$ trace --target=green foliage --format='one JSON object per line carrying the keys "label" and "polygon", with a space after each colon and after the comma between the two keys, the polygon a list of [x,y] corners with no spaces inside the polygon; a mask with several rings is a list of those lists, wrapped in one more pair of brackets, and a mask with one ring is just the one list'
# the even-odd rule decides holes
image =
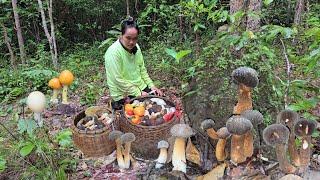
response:
{"label": "green foliage", "polygon": [[5,158],[2,156],[0,156],[0,173],[4,171],[6,168],[6,163],[7,163]]}
{"label": "green foliage", "polygon": [[71,136],[72,134],[71,130],[67,129],[65,129],[61,131],[56,135],[55,139],[56,143],[57,141],[59,145],[63,147],[68,147],[72,145],[72,140]]}

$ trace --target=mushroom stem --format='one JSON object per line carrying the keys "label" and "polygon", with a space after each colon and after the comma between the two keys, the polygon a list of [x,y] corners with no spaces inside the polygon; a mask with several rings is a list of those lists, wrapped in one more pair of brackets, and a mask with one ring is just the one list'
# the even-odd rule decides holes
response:
{"label": "mushroom stem", "polygon": [[300,149],[300,158],[301,158],[300,160],[301,166],[308,166],[310,162],[311,150],[310,146],[311,144],[311,136],[303,136],[302,139],[302,145]]}
{"label": "mushroom stem", "polygon": [[225,139],[219,139],[217,143],[216,148],[215,154],[218,161],[224,161],[226,159],[227,155],[225,149],[226,144],[227,140]]}
{"label": "mushroom stem", "polygon": [[41,127],[43,126],[43,121],[41,117],[41,112],[34,112],[34,118],[40,128]]}
{"label": "mushroom stem", "polygon": [[289,155],[291,159],[291,162],[296,166],[300,166],[301,162],[300,164],[300,158],[297,147],[296,148],[295,141],[296,139],[294,133],[293,134],[293,129],[294,128],[290,127],[290,133],[288,143],[288,149]]}
{"label": "mushroom stem", "polygon": [[126,168],[125,165],[122,152],[122,146],[120,138],[118,138],[115,140],[116,144],[116,148],[117,162],[120,169],[124,169]]}
{"label": "mushroom stem", "polygon": [[243,147],[244,141],[244,136],[242,135],[237,135],[233,134],[231,140],[231,160],[235,163],[241,163],[247,160],[243,153],[244,149]]}
{"label": "mushroom stem", "polygon": [[216,131],[212,128],[210,128],[206,130],[207,133],[210,138],[215,139],[219,139],[219,138]]}
{"label": "mushroom stem", "polygon": [[296,170],[296,168],[290,164],[286,156],[287,152],[286,154],[286,145],[284,144],[277,144],[275,145],[277,158],[279,162],[279,166],[280,170],[284,172],[285,173],[294,173]]}
{"label": "mushroom stem", "polygon": [[53,94],[50,101],[51,103],[56,104],[58,103],[58,97],[57,99],[59,91],[58,89],[53,89]]}
{"label": "mushroom stem", "polygon": [[185,173],[186,173],[186,162],[185,151],[186,145],[185,138],[177,137],[176,137],[173,150],[172,158],[173,170],[181,171]]}
{"label": "mushroom stem", "polygon": [[158,157],[156,161],[158,162],[156,164],[155,167],[157,169],[161,168],[166,162],[167,160],[167,153],[168,155],[167,150],[167,148],[161,148],[160,151],[159,157]]}
{"label": "mushroom stem", "polygon": [[238,98],[238,102],[236,106],[235,105],[233,114],[240,114],[246,110],[248,110],[252,109],[252,101],[251,92],[251,88],[244,85],[245,84],[240,84],[239,87]]}
{"label": "mushroom stem", "polygon": [[63,85],[62,100],[62,104],[69,104],[67,95],[68,91],[68,85]]}
{"label": "mushroom stem", "polygon": [[126,142],[124,148],[123,154],[124,158],[124,164],[125,168],[129,168],[130,166],[130,156],[131,146],[131,142]]}
{"label": "mushroom stem", "polygon": [[253,154],[254,147],[253,146],[253,134],[252,130],[248,132],[244,135],[244,143],[243,147],[245,147],[247,148],[244,148],[244,152],[243,152],[245,157],[251,157]]}

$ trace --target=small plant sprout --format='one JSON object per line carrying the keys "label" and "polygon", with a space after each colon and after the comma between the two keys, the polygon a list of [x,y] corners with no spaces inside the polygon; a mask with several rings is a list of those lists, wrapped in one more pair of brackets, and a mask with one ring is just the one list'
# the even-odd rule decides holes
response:
{"label": "small plant sprout", "polygon": [[158,157],[156,161],[157,162],[155,166],[156,169],[159,169],[160,168],[166,163],[168,154],[167,150],[169,146],[169,143],[166,141],[162,140],[158,142],[158,144],[157,148],[160,149],[160,152]]}
{"label": "small plant sprout", "polygon": [[49,87],[53,89],[53,94],[50,101],[51,103],[56,104],[58,103],[58,95],[59,91],[61,88],[62,87],[60,82],[58,78],[52,78],[49,82],[49,84],[48,82]]}
{"label": "small plant sprout", "polygon": [[289,137],[289,133],[290,135],[289,129],[285,126],[281,124],[273,124],[264,129],[263,134],[263,138],[267,145],[274,146],[275,146],[276,150],[277,159],[279,163],[279,167],[282,172],[287,173],[293,173],[297,170],[296,169],[292,164],[291,165],[287,157],[287,154],[286,147]]}
{"label": "small plant sprout", "polygon": [[34,91],[29,94],[27,98],[27,105],[34,113],[34,118],[36,122],[37,122],[39,127],[42,127],[43,125],[43,121],[41,117],[41,112],[45,109],[46,101],[45,96],[42,92],[38,91]]}
{"label": "small plant sprout", "polygon": [[193,133],[192,129],[189,125],[185,124],[177,124],[173,126],[170,131],[172,136],[176,138],[175,139],[173,150],[172,158],[173,170],[181,171],[182,172],[186,173],[187,162],[186,161],[186,139],[193,135]]}
{"label": "small plant sprout", "polygon": [[68,88],[72,83],[74,79],[74,77],[72,73],[68,70],[65,70],[61,72],[59,76],[59,80],[62,85],[63,85],[62,100],[62,104],[69,104],[68,99],[68,95],[67,97],[68,92]]}
{"label": "small plant sprout", "polygon": [[259,81],[257,72],[253,69],[248,67],[239,67],[233,71],[231,76],[234,83],[237,84],[239,89],[238,94],[238,102],[236,106],[234,108],[233,114],[241,114],[243,111],[252,109],[252,102],[251,89],[257,86]]}
{"label": "small plant sprout", "polygon": [[316,125],[313,121],[309,121],[305,119],[301,119],[297,121],[294,126],[294,132],[296,135],[297,136],[302,138],[302,145],[301,145],[299,157],[300,161],[300,166],[301,170],[303,170],[309,166],[311,154],[311,136],[315,129],[316,129]]}
{"label": "small plant sprout", "polygon": [[244,154],[245,149],[249,147],[244,147],[244,144],[245,134],[251,130],[253,126],[251,122],[247,119],[240,116],[233,116],[227,120],[226,125],[227,129],[230,134],[232,134],[231,141],[231,161],[236,164],[241,163],[246,161],[246,157]]}
{"label": "small plant sprout", "polygon": [[289,128],[290,132],[288,143],[288,150],[290,158],[293,164],[297,166],[300,166],[300,160],[297,146],[296,145],[296,136],[294,132],[294,124],[299,120],[299,116],[298,113],[288,109],[284,109],[286,110],[282,110],[277,116],[277,122],[282,124]]}

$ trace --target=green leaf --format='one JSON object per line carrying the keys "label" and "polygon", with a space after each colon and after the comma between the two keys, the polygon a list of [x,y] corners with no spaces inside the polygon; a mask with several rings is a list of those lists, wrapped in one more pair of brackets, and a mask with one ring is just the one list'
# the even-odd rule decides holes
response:
{"label": "green leaf", "polygon": [[6,158],[5,160],[3,156],[0,156],[0,172],[3,172],[5,170],[6,166]]}
{"label": "green leaf", "polygon": [[177,58],[177,53],[174,49],[170,49],[166,48],[165,51],[166,53],[175,59]]}
{"label": "green leaf", "polygon": [[24,157],[30,154],[34,148],[35,146],[33,143],[29,142],[27,144],[23,146],[20,150],[20,155]]}
{"label": "green leaf", "polygon": [[274,1],[272,0],[264,0],[264,5],[268,6],[270,4]]}
{"label": "green leaf", "polygon": [[191,53],[191,50],[183,50],[179,51],[176,55],[176,58],[178,61],[187,55]]}
{"label": "green leaf", "polygon": [[67,130],[64,130],[58,133],[56,137],[56,140],[59,144],[60,145],[64,147],[66,147],[72,144],[72,140],[71,135],[72,137],[72,133],[69,129],[65,129]]}
{"label": "green leaf", "polygon": [[33,130],[36,129],[37,125],[35,121],[33,119],[29,119],[23,120],[25,119],[20,119],[18,122],[18,129],[20,134],[21,132],[21,134],[25,132],[26,132],[30,135],[28,136],[33,136]]}

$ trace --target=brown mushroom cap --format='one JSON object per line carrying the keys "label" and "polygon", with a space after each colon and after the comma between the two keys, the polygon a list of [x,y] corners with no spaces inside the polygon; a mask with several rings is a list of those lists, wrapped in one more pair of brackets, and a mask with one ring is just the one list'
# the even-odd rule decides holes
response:
{"label": "brown mushroom cap", "polygon": [[242,135],[246,133],[251,130],[253,126],[251,122],[247,119],[240,116],[233,116],[229,118],[226,123],[226,127],[229,132],[229,133],[237,135]]}
{"label": "brown mushroom cap", "polygon": [[115,130],[109,133],[109,139],[112,140],[110,141],[115,140],[121,137],[123,134],[121,131]]}
{"label": "brown mushroom cap", "polygon": [[189,125],[185,124],[177,124],[173,126],[170,130],[172,136],[178,137],[187,138],[193,135],[193,133],[192,129]]}
{"label": "brown mushroom cap", "polygon": [[163,140],[162,140],[158,142],[158,144],[157,148],[159,149],[164,148],[168,148],[169,147],[169,143],[167,141]]}
{"label": "brown mushroom cap", "polygon": [[206,130],[214,127],[215,123],[212,119],[205,119],[205,120],[201,122],[201,129]]}
{"label": "brown mushroom cap", "polygon": [[134,134],[132,133],[126,133],[122,135],[121,136],[120,138],[122,143],[129,143],[135,141],[136,138]]}
{"label": "brown mushroom cap", "polygon": [[252,124],[255,125],[261,124],[263,121],[263,116],[259,111],[255,110],[248,110],[244,111],[242,114],[241,112],[241,116],[251,121]]}
{"label": "brown mushroom cap", "polygon": [[312,134],[316,128],[316,123],[314,121],[310,121],[305,119],[301,119],[297,121],[294,126],[294,131],[295,135],[300,136],[300,137],[303,136],[311,136]]}
{"label": "brown mushroom cap", "polygon": [[217,132],[218,137],[221,139],[225,139],[231,136],[231,135],[226,127],[221,127],[223,128],[220,128]]}
{"label": "brown mushroom cap", "polygon": [[273,124],[267,127],[263,130],[263,138],[266,143],[267,144],[272,146],[278,144],[283,144],[287,143],[289,136],[290,133],[288,128],[285,126],[281,124]]}
{"label": "brown mushroom cap", "polygon": [[253,69],[249,67],[240,67],[236,69],[232,72],[232,79],[235,84],[244,84],[246,86],[253,88],[257,86],[259,81],[258,77],[258,73]]}
{"label": "brown mushroom cap", "polygon": [[290,124],[294,125],[295,122],[299,120],[299,116],[297,112],[287,109],[283,110],[277,115],[277,120],[279,123],[287,125]]}

